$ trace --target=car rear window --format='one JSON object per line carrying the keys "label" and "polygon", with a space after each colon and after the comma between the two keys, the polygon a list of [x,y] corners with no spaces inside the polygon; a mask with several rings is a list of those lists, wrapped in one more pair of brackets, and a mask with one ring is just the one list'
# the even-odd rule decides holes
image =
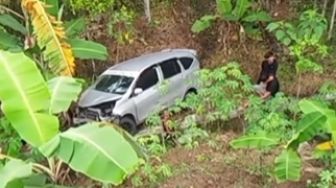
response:
{"label": "car rear window", "polygon": [[182,65],[184,68],[186,70],[190,68],[194,60],[193,59],[193,58],[188,57],[184,57],[179,59],[182,64]]}
{"label": "car rear window", "polygon": [[164,78],[165,79],[167,79],[172,77],[176,75],[181,72],[181,68],[178,64],[176,60],[177,59],[172,59],[167,61],[166,61],[160,64],[160,66],[162,70]]}

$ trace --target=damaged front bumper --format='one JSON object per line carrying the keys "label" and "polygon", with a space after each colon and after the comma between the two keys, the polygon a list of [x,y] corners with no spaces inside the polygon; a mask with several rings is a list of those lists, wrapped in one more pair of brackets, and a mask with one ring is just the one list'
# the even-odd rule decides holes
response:
{"label": "damaged front bumper", "polygon": [[119,124],[120,120],[120,116],[118,115],[110,114],[112,115],[102,115],[102,114],[101,110],[97,109],[89,109],[91,108],[87,109],[87,112],[91,112],[89,113],[77,112],[75,117],[73,119],[73,123],[76,125],[81,125],[86,123],[95,122],[108,122],[116,124]]}

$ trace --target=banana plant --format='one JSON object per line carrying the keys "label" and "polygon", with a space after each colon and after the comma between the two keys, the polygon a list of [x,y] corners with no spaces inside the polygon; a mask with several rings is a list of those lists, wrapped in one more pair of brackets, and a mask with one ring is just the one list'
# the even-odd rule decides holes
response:
{"label": "banana plant", "polygon": [[212,26],[212,23],[217,20],[224,20],[233,23],[239,24],[244,30],[254,32],[252,29],[253,23],[258,22],[268,22],[272,20],[271,16],[269,16],[267,12],[263,11],[255,11],[251,9],[252,2],[249,0],[237,0],[235,4],[233,0],[216,0],[217,9],[216,14],[212,15],[206,15],[201,18],[194,23],[191,29],[194,33],[199,33],[203,31]]}
{"label": "banana plant", "polygon": [[[121,130],[107,123],[89,123],[78,128],[72,128],[62,133],[59,130],[59,121],[57,117],[58,113],[66,111],[72,101],[76,100],[82,88],[81,82],[71,77],[57,77],[45,82],[35,62],[22,53],[13,53],[0,50],[0,80],[3,84],[0,90],[0,96],[1,106],[4,114],[14,128],[25,141],[34,147],[37,147],[44,154],[47,159],[52,159],[57,158],[66,163],[75,170],[103,183],[111,183],[118,186],[124,179],[135,171],[142,160],[138,157],[143,156],[135,141],[129,136],[124,135],[128,133],[120,133]],[[34,165],[35,167],[51,176],[51,179],[56,180],[58,176],[51,167],[44,167],[40,165]],[[6,177],[12,173],[5,167],[0,168],[0,177]],[[11,176],[10,180],[21,177]]]}
{"label": "banana plant", "polygon": [[[59,4],[57,0],[48,0],[44,2],[37,0],[23,0],[22,3],[23,12],[27,12],[31,19],[29,23],[28,16],[24,17],[18,14],[22,20],[18,20],[9,14],[0,15],[0,49],[3,49],[13,51],[27,51],[35,46],[35,37],[36,37],[39,49],[34,51],[29,51],[29,53],[43,53],[44,59],[48,61],[48,66],[55,75],[64,75],[69,76],[74,74],[75,68],[74,58],[85,59],[90,59],[107,60],[108,54],[106,47],[98,43],[78,38],[80,34],[85,28],[85,19],[76,19],[67,21],[66,20],[64,26],[60,19],[55,17],[55,12],[61,12],[61,9],[57,5]],[[31,36],[30,32],[25,28],[30,28],[30,24],[33,26],[34,36]],[[8,28],[16,33],[9,34],[8,32]],[[29,24],[26,26],[22,25],[22,21]],[[46,3],[52,3],[52,6],[45,4]]]}

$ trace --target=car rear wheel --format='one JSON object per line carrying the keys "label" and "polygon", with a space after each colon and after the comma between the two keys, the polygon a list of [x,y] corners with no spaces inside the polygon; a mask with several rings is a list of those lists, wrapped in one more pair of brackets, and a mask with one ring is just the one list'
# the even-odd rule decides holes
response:
{"label": "car rear wheel", "polygon": [[137,131],[137,127],[135,122],[132,118],[128,117],[123,117],[120,121],[120,123],[119,123],[122,128],[132,135],[135,135]]}

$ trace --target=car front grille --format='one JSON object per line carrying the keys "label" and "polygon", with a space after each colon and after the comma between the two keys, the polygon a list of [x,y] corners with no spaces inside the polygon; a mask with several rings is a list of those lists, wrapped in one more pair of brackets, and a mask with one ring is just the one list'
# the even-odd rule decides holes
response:
{"label": "car front grille", "polygon": [[83,109],[83,112],[82,110],[81,115],[85,117],[86,118],[94,120],[98,120],[99,118],[99,112],[91,110],[92,109]]}

